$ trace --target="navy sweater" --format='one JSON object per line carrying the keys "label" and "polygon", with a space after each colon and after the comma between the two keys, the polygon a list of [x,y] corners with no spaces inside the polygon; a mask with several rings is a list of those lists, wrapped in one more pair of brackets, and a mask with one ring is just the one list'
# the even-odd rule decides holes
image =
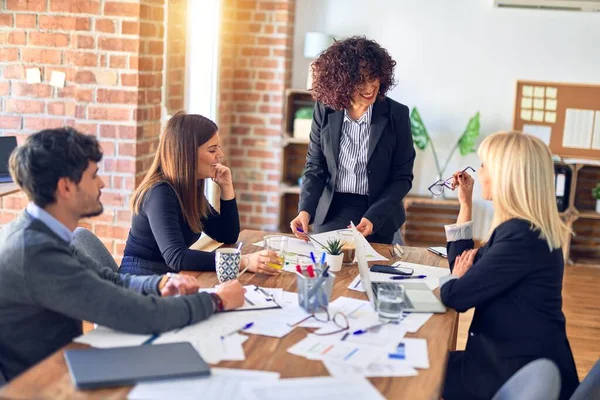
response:
{"label": "navy sweater", "polygon": [[[170,270],[177,272],[183,270],[214,271],[215,267],[214,253],[188,249],[190,245],[197,241],[201,234],[193,232],[184,219],[180,205],[174,189],[165,181],[152,187],[148,192],[143,202],[139,213],[134,215],[123,255],[166,264]],[[210,207],[211,212],[208,218],[201,220],[205,233],[216,241],[230,244],[236,242],[240,231],[240,226],[236,200],[232,199],[227,201],[221,200],[220,214]]]}

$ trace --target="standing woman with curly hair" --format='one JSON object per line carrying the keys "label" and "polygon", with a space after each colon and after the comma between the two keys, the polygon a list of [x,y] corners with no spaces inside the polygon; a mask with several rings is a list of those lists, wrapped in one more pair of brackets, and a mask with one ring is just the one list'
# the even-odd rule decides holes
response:
{"label": "standing woman with curly hair", "polygon": [[309,223],[317,233],[346,228],[352,220],[358,229],[370,242],[392,243],[394,235],[405,221],[405,212],[402,201],[412,187],[415,154],[410,127],[408,107],[385,96],[394,85],[394,68],[396,64],[387,51],[374,41],[361,37],[352,37],[335,43],[321,54],[313,64],[313,81],[312,94],[317,102],[314,109],[310,140],[301,190],[298,215],[291,223],[291,229],[297,237],[305,239]]}

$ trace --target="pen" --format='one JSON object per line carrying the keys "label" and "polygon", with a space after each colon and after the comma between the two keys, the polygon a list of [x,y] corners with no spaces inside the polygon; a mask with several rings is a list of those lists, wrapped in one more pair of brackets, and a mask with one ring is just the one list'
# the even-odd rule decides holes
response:
{"label": "pen", "polygon": [[300,266],[301,265],[296,265],[296,271],[300,274],[304,276],[304,275]]}
{"label": "pen", "polygon": [[150,338],[143,342],[142,345],[151,344],[161,335],[157,333],[155,333],[151,335]]}
{"label": "pen", "polygon": [[248,329],[253,326],[253,324],[255,323],[251,322],[249,323],[248,323],[241,328],[235,330],[227,334],[221,336],[221,340],[222,340],[226,337],[230,336],[237,333],[237,332],[242,331]]}
{"label": "pen", "polygon": [[423,279],[428,277],[425,275],[417,275],[413,276],[394,276],[389,279],[395,280],[414,279]]}
{"label": "pen", "polygon": [[323,266],[325,262],[325,252],[323,252],[321,256],[320,264],[320,268],[323,268]]}
{"label": "pen", "polygon": [[310,255],[311,259],[313,263],[313,265],[317,265],[316,259],[313,252],[311,250]]}
{"label": "pen", "polygon": [[306,268],[307,270],[308,275],[310,278],[314,278],[315,276],[314,270],[312,265],[310,265]]}
{"label": "pen", "polygon": [[247,298],[247,296],[244,296],[246,302],[247,302],[252,306],[256,305],[252,302],[252,301]]}
{"label": "pen", "polygon": [[361,283],[361,279],[359,279],[356,284],[355,284],[353,288],[357,288],[360,283]]}

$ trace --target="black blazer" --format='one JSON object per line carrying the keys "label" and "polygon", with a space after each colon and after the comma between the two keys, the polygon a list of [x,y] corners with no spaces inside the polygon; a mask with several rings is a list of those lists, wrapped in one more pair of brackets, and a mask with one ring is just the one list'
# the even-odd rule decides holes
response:
{"label": "black blazer", "polygon": [[[373,223],[373,232],[384,235],[396,232],[405,220],[405,213],[402,201],[412,187],[415,154],[410,126],[409,111],[406,106],[386,97],[382,100],[377,100],[373,107],[369,140],[367,168],[369,195],[369,210],[363,215]],[[300,195],[299,210],[308,212],[311,217],[311,223],[322,224],[325,220],[331,204],[336,185],[341,136],[344,111],[336,111],[320,103],[315,103],[310,140]]]}
{"label": "black blazer", "polygon": [[[565,318],[562,312],[562,287],[564,264],[561,248],[550,251],[547,242],[539,238],[539,231],[532,230],[530,222],[519,219],[511,219],[498,226],[486,244],[478,250],[473,266],[461,278],[449,281],[441,287],[441,299],[445,305],[462,313],[475,306],[474,317],[470,327],[461,374],[465,387],[470,389],[475,396],[482,398],[491,398],[504,382],[520,368],[535,359],[545,357],[554,361],[559,367],[562,379],[561,399],[568,399],[579,383],[575,365],[565,328]],[[462,240],[448,243],[448,259],[452,271],[456,256],[473,247],[473,240]]]}

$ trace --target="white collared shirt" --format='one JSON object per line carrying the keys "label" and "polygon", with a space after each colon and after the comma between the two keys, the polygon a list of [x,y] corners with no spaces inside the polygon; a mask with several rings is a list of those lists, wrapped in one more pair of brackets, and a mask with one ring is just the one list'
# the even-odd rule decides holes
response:
{"label": "white collared shirt", "polygon": [[70,230],[63,224],[43,209],[38,206],[31,201],[26,207],[26,211],[29,215],[38,220],[44,223],[50,229],[62,239],[66,241],[67,243],[71,243],[73,236],[73,232]]}

